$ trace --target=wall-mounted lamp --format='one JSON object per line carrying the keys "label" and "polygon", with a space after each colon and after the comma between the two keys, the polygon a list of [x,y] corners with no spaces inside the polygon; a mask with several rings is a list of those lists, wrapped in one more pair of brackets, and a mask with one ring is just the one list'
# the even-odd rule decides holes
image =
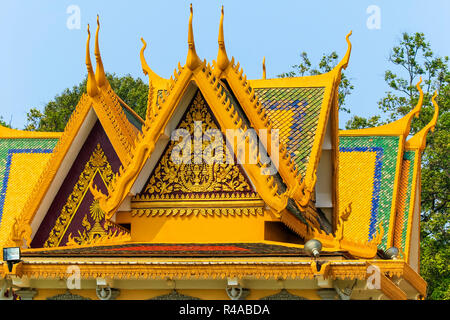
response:
{"label": "wall-mounted lamp", "polygon": [[318,258],[322,249],[322,243],[318,240],[314,239],[310,239],[312,240],[307,241],[304,246],[304,250],[305,250],[307,254],[315,258]]}
{"label": "wall-mounted lamp", "polygon": [[395,247],[391,247],[385,251],[385,255],[387,259],[397,259],[399,255],[399,249]]}
{"label": "wall-mounted lamp", "polygon": [[21,254],[20,247],[11,247],[7,248],[3,248],[3,260],[7,263],[9,272],[12,272],[13,266],[15,264],[20,262],[21,260]]}

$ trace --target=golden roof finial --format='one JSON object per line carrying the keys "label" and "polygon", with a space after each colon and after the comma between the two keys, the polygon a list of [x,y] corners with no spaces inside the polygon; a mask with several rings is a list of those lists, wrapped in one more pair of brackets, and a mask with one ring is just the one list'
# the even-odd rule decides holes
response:
{"label": "golden roof finial", "polygon": [[221,14],[218,39],[219,48],[217,58],[217,65],[220,70],[224,71],[227,67],[229,64],[229,59],[228,59],[225,47],[224,36],[223,26],[224,14],[224,7],[222,6],[221,10]]}
{"label": "golden roof finial", "polygon": [[97,84],[99,87],[103,87],[106,83],[107,82],[101,57],[100,52],[98,39],[100,26],[99,19],[99,15],[97,15],[97,26],[95,44],[95,48],[96,68],[95,76],[96,78]]}
{"label": "golden roof finial", "polygon": [[401,118],[395,121],[378,127],[368,128],[363,129],[349,130],[345,131],[345,134],[355,134],[359,135],[363,134],[368,135],[402,135],[405,140],[409,136],[410,130],[411,122],[414,115],[418,116],[418,112],[419,113],[422,106],[423,98],[423,92],[420,86],[422,79],[421,77],[416,86],[419,92],[419,98],[417,103],[415,107],[407,114]]}
{"label": "golden roof finial", "polygon": [[164,79],[162,78],[153,71],[148,65],[145,58],[144,53],[145,50],[147,46],[147,44],[143,38],[141,36],[141,40],[143,44],[143,47],[141,48],[140,55],[141,64],[143,72],[146,75],[148,75],[150,80],[153,81],[157,82],[164,81]]}
{"label": "golden roof finial", "polygon": [[266,77],[266,68],[265,61],[265,57],[264,55],[262,64],[263,72],[262,79],[264,79],[265,81]]}
{"label": "golden roof finial", "polygon": [[190,4],[190,15],[189,19],[188,40],[188,53],[186,61],[186,65],[189,69],[193,70],[197,68],[201,63],[201,61],[198,56],[195,49],[194,37],[193,32],[192,23],[193,15],[193,11],[192,4]]}
{"label": "golden roof finial", "polygon": [[426,144],[426,137],[429,131],[430,130],[434,131],[438,118],[439,111],[439,107],[435,99],[436,99],[437,95],[437,94],[436,90],[432,98],[432,102],[434,106],[435,111],[433,117],[429,123],[409,140],[406,143],[406,148],[411,149],[418,149],[421,151],[425,150]]}
{"label": "golden roof finial", "polygon": [[415,115],[418,119],[423,102],[423,97],[424,95],[420,85],[422,82],[422,77],[420,77],[419,81],[416,85],[416,87],[419,92],[419,98],[417,103],[414,109],[410,111],[410,115],[412,116]]}
{"label": "golden roof finial", "polygon": [[88,35],[86,47],[86,64],[88,73],[87,84],[87,93],[92,97],[96,96],[98,93],[98,89],[94,73],[93,68],[91,63],[89,46],[90,42],[90,34],[89,25],[88,23],[87,29]]}
{"label": "golden roof finial", "polygon": [[346,39],[346,40],[348,47],[346,53],[343,58],[338,64],[336,67],[336,69],[341,70],[342,68],[346,69],[348,65],[351,52],[352,48],[352,45],[349,39],[352,34],[352,31],[351,31],[347,34]]}

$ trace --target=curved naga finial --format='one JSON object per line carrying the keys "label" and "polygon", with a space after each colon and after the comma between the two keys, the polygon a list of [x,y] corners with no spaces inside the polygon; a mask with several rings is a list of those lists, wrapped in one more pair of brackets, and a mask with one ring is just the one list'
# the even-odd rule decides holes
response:
{"label": "curved naga finial", "polygon": [[88,73],[87,86],[87,93],[92,97],[96,96],[98,93],[98,89],[94,73],[91,62],[90,55],[89,45],[90,43],[90,34],[89,25],[88,23],[87,29],[88,35],[86,47],[86,64]]}
{"label": "curved naga finial", "polygon": [[409,140],[406,143],[406,148],[413,149],[418,149],[421,151],[425,150],[426,144],[426,137],[428,133],[430,130],[434,131],[438,118],[439,111],[439,107],[436,101],[437,94],[436,90],[432,98],[432,102],[434,107],[434,113],[433,117],[429,123]]}
{"label": "curved naga finial", "polygon": [[264,55],[262,64],[263,72],[262,79],[264,79],[265,81],[266,77],[266,68],[265,61],[265,57]]}
{"label": "curved naga finial", "polygon": [[164,79],[154,72],[148,65],[145,58],[144,53],[145,50],[147,46],[147,44],[143,38],[141,36],[141,40],[143,44],[143,47],[141,48],[140,55],[141,64],[143,72],[143,73],[149,77],[149,80],[154,81],[159,83],[159,81],[163,81],[166,79]]}
{"label": "curved naga finial", "polygon": [[99,15],[97,15],[97,26],[95,44],[95,55],[97,67],[96,65],[96,71],[95,75],[97,84],[100,88],[104,86],[107,82],[101,57],[100,52],[98,39],[100,26],[99,19]]}
{"label": "curved naga finial", "polygon": [[220,70],[224,71],[228,66],[230,61],[229,60],[226,52],[224,38],[223,24],[224,16],[224,8],[222,5],[221,11],[221,15],[219,28],[218,43],[219,46],[217,58],[217,65]]}
{"label": "curved naga finial", "polygon": [[423,100],[423,92],[420,86],[422,79],[421,77],[416,86],[419,92],[419,98],[417,103],[415,107],[403,117],[395,121],[378,127],[350,130],[345,131],[346,134],[369,135],[402,135],[406,139],[409,134],[411,122],[414,115],[418,116],[422,106]]}
{"label": "curved naga finial", "polygon": [[193,11],[192,4],[190,4],[190,15],[189,19],[188,38],[188,53],[186,61],[186,65],[189,69],[193,70],[197,68],[201,63],[201,61],[196,52],[195,47],[193,31],[192,23],[193,15]]}
{"label": "curved naga finial", "polygon": [[346,69],[348,65],[352,48],[352,45],[349,38],[352,34],[352,31],[351,31],[347,34],[346,39],[346,40],[348,47],[346,53],[343,58],[338,64],[335,69],[340,70],[343,68]]}

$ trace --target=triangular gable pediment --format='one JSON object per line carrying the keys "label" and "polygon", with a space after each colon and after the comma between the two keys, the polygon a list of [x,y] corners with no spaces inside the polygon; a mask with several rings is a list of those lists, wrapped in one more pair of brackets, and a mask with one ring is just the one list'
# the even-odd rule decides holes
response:
{"label": "triangular gable pediment", "polygon": [[[162,215],[170,211],[171,214],[184,214],[188,215],[192,213],[213,214],[240,214],[245,207],[248,213],[262,213],[264,203],[255,190],[245,171],[231,152],[226,142],[226,138],[215,117],[204,98],[200,90],[197,90],[177,126],[171,140],[167,145],[141,191],[131,201],[132,214]],[[233,157],[232,161],[227,161],[227,157]]]}
{"label": "triangular gable pediment", "polygon": [[[173,124],[173,119],[180,111],[189,104],[190,99],[186,104],[186,97],[196,91],[191,88],[199,89],[222,131],[227,130],[235,130],[245,134],[249,129],[245,124],[238,110],[232,103],[226,93],[223,86],[219,84],[219,79],[215,77],[211,68],[203,64],[193,71],[184,67],[175,73],[175,79],[167,85],[168,90],[163,92],[156,105],[152,106],[153,110],[147,113],[148,117],[143,128],[143,133],[137,140],[129,160],[111,186],[109,197],[97,191],[96,196],[100,201],[102,207],[110,219],[121,208],[128,211],[129,195],[136,195],[142,190],[168,142],[172,130],[176,128],[177,123]],[[280,195],[287,190],[281,179],[262,173],[267,171],[261,161],[262,156],[255,162],[242,164],[243,170],[253,185],[255,190],[268,206],[278,212],[282,211],[286,207],[288,199]],[[258,143],[257,139],[242,139],[239,143],[247,150],[254,150]]]}
{"label": "triangular gable pediment", "polygon": [[55,194],[52,202],[36,232],[31,243],[31,247],[56,247],[71,244],[83,244],[102,236],[119,231],[116,227],[107,221],[93,196],[89,190],[89,184],[94,183],[107,193],[107,187],[120,167],[120,161],[100,122],[98,120],[91,130],[59,189]]}
{"label": "triangular gable pediment", "polygon": [[110,92],[102,92],[94,97],[83,95],[68,122],[63,133],[39,179],[28,196],[25,205],[16,222],[12,227],[8,245],[21,245],[23,237],[30,244],[48,213],[59,191],[65,187],[64,183],[72,167],[77,165],[76,160],[85,145],[96,125],[100,126],[109,145],[110,150],[118,160],[117,170],[131,146],[129,144],[132,138],[129,130],[125,130],[123,126],[119,125],[117,119],[122,118],[126,120],[124,114],[120,114],[117,108],[121,108],[119,102],[114,100]]}

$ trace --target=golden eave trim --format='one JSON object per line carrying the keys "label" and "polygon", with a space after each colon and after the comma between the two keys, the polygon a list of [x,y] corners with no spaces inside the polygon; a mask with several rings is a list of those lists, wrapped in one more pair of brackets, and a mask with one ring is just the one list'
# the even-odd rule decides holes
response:
{"label": "golden eave trim", "polygon": [[258,207],[263,207],[265,204],[263,200],[212,200],[208,199],[200,200],[173,200],[140,201],[131,201],[131,209],[139,209],[143,208],[147,209],[166,208],[235,208]]}
{"label": "golden eave trim", "polygon": [[[59,260],[28,258],[23,258],[23,262],[14,270],[16,276],[25,276],[31,279],[44,279],[67,278],[67,265],[75,265],[79,266],[82,279],[94,279],[100,277],[115,279],[162,279],[166,278],[190,280],[203,279],[224,279],[228,277],[260,279],[314,279],[317,274],[314,261],[308,260],[280,259],[254,259],[246,258],[245,261],[236,259],[176,259],[178,261],[163,259],[143,261],[135,259],[128,263],[130,259],[112,260],[103,258],[99,259],[90,259],[70,258],[63,261]],[[381,286],[381,291],[392,299],[405,299],[407,295],[383,274],[387,273],[401,277],[408,277],[403,268],[404,262],[400,261],[393,263],[386,264],[381,261],[357,261],[328,260],[326,272],[322,273],[325,279],[367,280],[367,268],[370,264],[377,265],[382,273]],[[8,274],[5,262],[0,269],[0,278]]]}
{"label": "golden eave trim", "polygon": [[60,166],[71,146],[91,108],[93,101],[87,94],[83,94],[68,122],[63,133],[53,151],[47,164],[35,185],[15,223],[12,227],[11,233],[8,244],[22,246],[23,239],[26,239],[28,246],[31,242],[31,235],[32,231],[30,225],[40,205],[56,175]]}
{"label": "golden eave trim", "polygon": [[62,136],[63,132],[49,132],[31,131],[21,130],[8,128],[0,125],[0,139],[54,139],[58,139]]}

